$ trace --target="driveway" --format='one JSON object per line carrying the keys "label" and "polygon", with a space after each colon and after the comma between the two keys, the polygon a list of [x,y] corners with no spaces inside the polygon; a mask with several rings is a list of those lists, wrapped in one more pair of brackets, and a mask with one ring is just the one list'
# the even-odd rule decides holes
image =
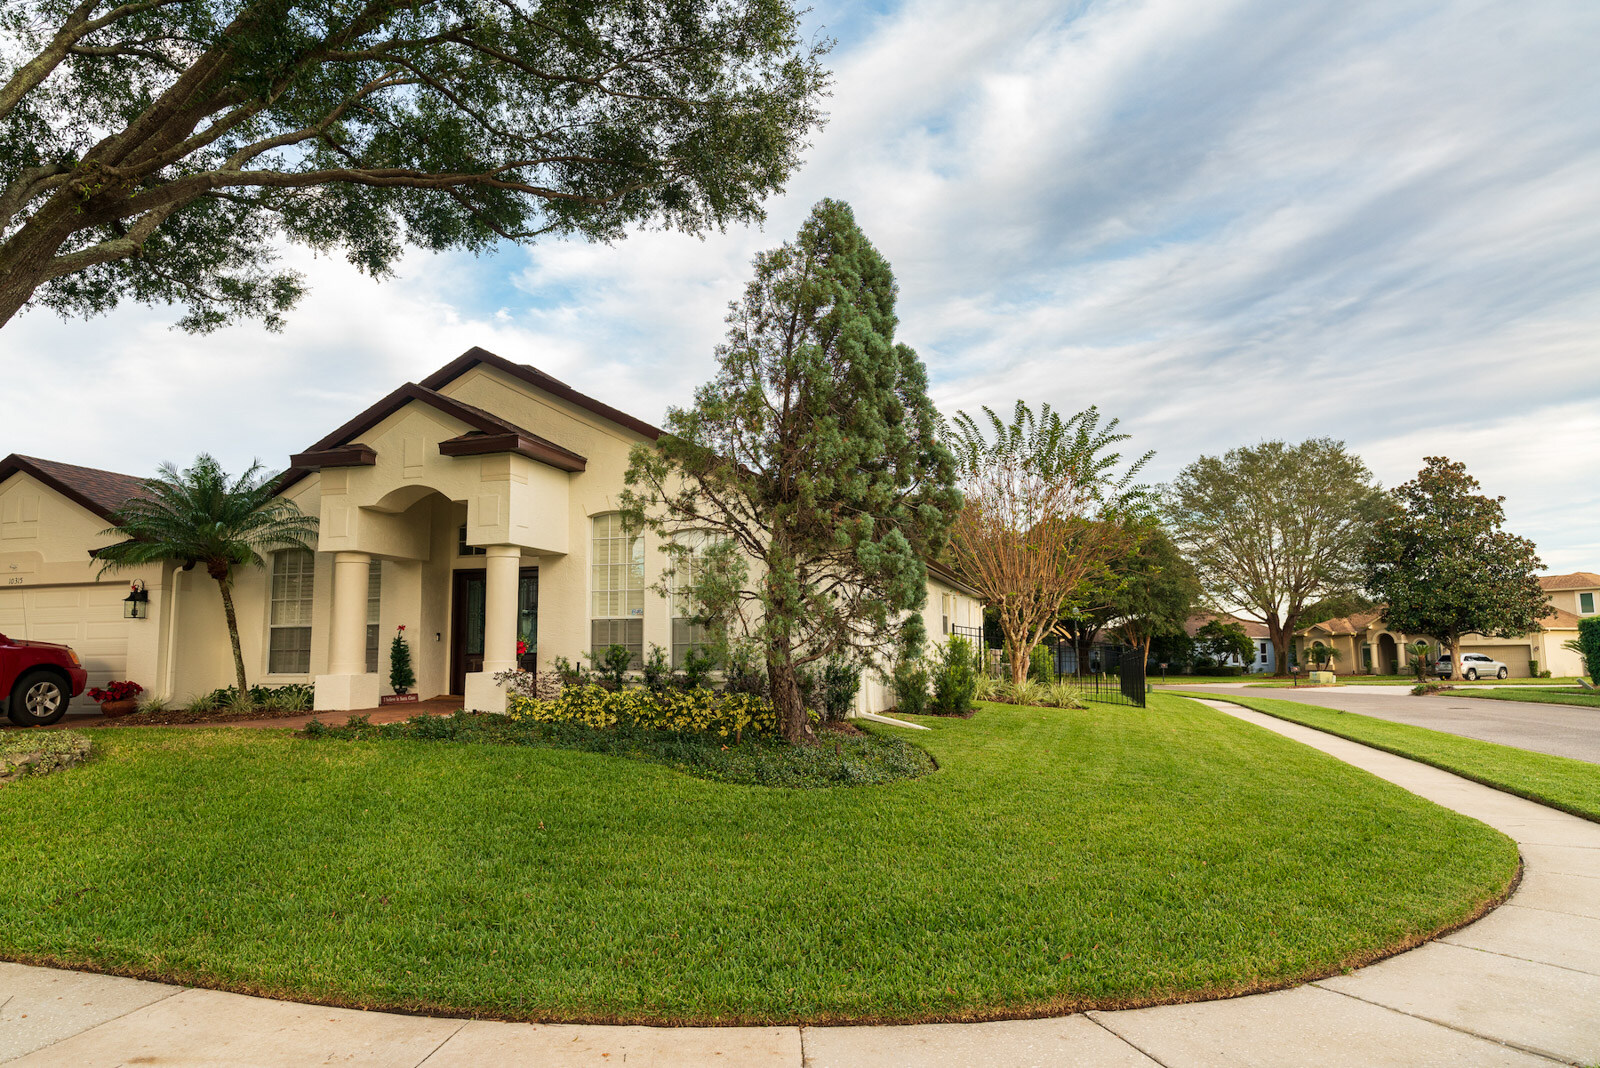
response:
{"label": "driveway", "polygon": [[1600,709],[1574,706],[1461,698],[1447,693],[1429,697],[1413,697],[1404,687],[1355,685],[1326,688],[1256,688],[1235,684],[1220,684],[1194,688],[1195,692],[1236,692],[1247,696],[1288,700],[1371,716],[1553,755],[1568,757],[1600,764]]}

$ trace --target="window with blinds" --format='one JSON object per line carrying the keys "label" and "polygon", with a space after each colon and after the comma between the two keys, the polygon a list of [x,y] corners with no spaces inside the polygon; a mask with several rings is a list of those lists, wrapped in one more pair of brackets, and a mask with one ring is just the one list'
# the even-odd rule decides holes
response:
{"label": "window with blinds", "polygon": [[374,559],[369,564],[367,614],[366,669],[369,674],[379,672],[380,644],[379,622],[380,618],[381,584],[382,565],[380,560]]}
{"label": "window with blinds", "polygon": [[311,633],[314,587],[315,554],[305,549],[286,549],[272,553],[268,674],[308,674],[310,667]]}
{"label": "window with blinds", "polygon": [[643,654],[644,578],[644,541],[638,533],[627,530],[618,514],[613,513],[594,517],[591,552],[591,651],[600,656],[613,644],[629,647],[635,668],[642,666]]}
{"label": "window with blinds", "polygon": [[695,621],[689,590],[702,573],[705,551],[709,544],[709,538],[702,532],[691,532],[677,536],[677,543],[688,548],[688,554],[676,559],[672,582],[671,663],[674,669],[681,668],[689,651],[696,647],[703,647],[708,641],[707,627]]}

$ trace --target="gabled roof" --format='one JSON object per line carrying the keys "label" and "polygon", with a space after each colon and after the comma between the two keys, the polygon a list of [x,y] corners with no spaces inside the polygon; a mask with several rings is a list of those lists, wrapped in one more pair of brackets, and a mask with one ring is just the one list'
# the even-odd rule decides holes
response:
{"label": "gabled roof", "polygon": [[278,480],[279,493],[313,471],[325,466],[366,465],[370,449],[354,447],[352,440],[413,401],[422,403],[466,423],[472,430],[440,443],[441,452],[447,455],[471,455],[489,452],[516,452],[568,472],[584,471],[588,462],[585,457],[476,406],[454,399],[420,383],[406,383],[302,452],[291,456],[291,466]]}
{"label": "gabled roof", "polygon": [[530,365],[515,363],[475,345],[453,361],[421,380],[420,384],[431,389],[439,389],[480,365],[492,367],[547,393],[572,403],[607,420],[652,440],[659,438],[664,431],[656,427],[577,391],[568,385]]}
{"label": "gabled roof", "polygon": [[131,499],[147,496],[143,478],[104,470],[73,465],[33,457],[11,454],[0,461],[0,483],[19,472],[25,472],[109,523],[113,513]]}
{"label": "gabled roof", "polygon": [[1365,631],[1383,615],[1381,610],[1353,614],[1345,617],[1337,617],[1303,628],[1301,633],[1308,633],[1313,630],[1321,630],[1331,635],[1350,635],[1359,634]]}
{"label": "gabled roof", "polygon": [[1213,620],[1237,624],[1243,628],[1247,636],[1254,640],[1266,640],[1271,636],[1266,624],[1257,621],[1240,618],[1229,614],[1206,612],[1191,616],[1184,622],[1184,630],[1189,637],[1193,637],[1198,630]]}
{"label": "gabled roof", "polygon": [[1561,575],[1540,576],[1538,580],[1542,589],[1548,592],[1577,590],[1600,589],[1600,574],[1582,571]]}

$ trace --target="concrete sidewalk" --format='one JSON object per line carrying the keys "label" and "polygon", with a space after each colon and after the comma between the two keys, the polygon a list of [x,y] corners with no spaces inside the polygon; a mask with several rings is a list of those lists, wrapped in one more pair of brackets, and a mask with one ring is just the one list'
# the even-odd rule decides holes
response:
{"label": "concrete sidewalk", "polygon": [[1231,692],[1253,697],[1287,700],[1371,716],[1547,754],[1600,763],[1600,708],[1531,702],[1475,699],[1448,692],[1426,697],[1412,696],[1405,687],[1355,685],[1317,688],[1259,687],[1223,684],[1205,689],[1220,696]]}
{"label": "concrete sidewalk", "polygon": [[1526,865],[1523,882],[1509,903],[1452,935],[1359,971],[1276,993],[1185,1005],[1000,1023],[838,1028],[662,1028],[516,1024],[438,1019],[320,1007],[73,972],[0,963],[0,1059],[23,1065],[357,1065],[450,1068],[473,1065],[781,1065],[787,1068],[849,1066],[1067,1065],[1158,1068],[1457,1066],[1538,1066],[1600,1063],[1600,826],[1386,753],[1225,704],[1209,705],[1317,748],[1503,831],[1518,842]]}

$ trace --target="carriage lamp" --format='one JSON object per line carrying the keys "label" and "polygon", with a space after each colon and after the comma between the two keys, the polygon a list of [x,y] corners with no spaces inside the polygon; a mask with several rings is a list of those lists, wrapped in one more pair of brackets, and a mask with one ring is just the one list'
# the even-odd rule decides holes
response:
{"label": "carriage lamp", "polygon": [[149,603],[148,592],[143,581],[137,581],[131,584],[130,592],[123,602],[124,618],[131,619],[148,619]]}

